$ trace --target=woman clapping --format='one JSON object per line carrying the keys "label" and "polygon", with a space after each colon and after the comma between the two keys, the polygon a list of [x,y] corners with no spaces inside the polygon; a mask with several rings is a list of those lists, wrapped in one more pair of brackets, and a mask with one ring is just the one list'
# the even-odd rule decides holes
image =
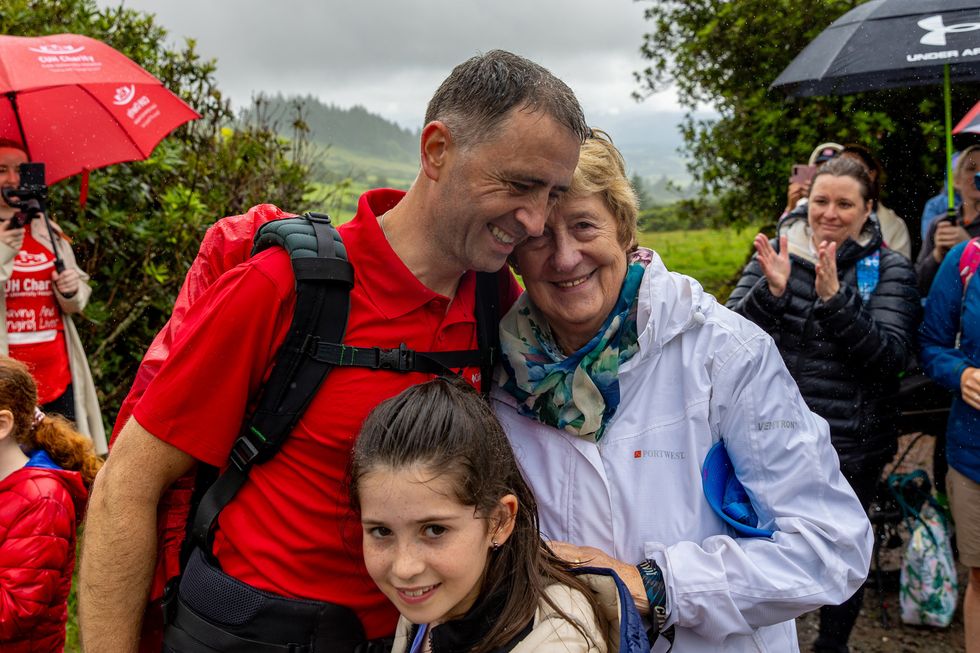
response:
{"label": "woman clapping", "polygon": [[[839,456],[841,469],[866,509],[871,502],[882,468],[896,451],[898,374],[906,368],[920,311],[914,271],[906,258],[884,246],[876,221],[869,219],[872,211],[871,182],[864,167],[850,158],[834,158],[819,169],[812,182],[806,219],[792,218],[780,223],[778,241],[770,241],[760,233],[754,241],[757,254],[746,268],[727,305],[771,333],[809,408],[829,421],[832,442]],[[846,643],[861,605],[861,590],[842,606],[823,607],[816,651],[846,650]]]}

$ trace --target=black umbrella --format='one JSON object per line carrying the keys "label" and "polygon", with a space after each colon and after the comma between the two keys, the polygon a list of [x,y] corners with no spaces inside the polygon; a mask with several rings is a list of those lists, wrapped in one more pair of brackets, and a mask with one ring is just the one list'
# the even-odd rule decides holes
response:
{"label": "black umbrella", "polygon": [[[947,170],[951,179],[952,129],[950,94],[950,82],[980,80],[980,0],[872,0],[849,11],[816,37],[773,82],[770,88],[780,88],[793,96],[844,94],[908,86],[943,83],[946,109]],[[949,203],[952,208],[952,187],[950,183]]]}

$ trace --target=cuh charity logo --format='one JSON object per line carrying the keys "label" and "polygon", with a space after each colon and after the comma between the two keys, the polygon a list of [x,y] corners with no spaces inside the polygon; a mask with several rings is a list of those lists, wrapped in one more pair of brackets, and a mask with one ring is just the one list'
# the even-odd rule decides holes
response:
{"label": "cuh charity logo", "polygon": [[937,15],[917,20],[917,25],[927,32],[918,40],[922,45],[946,48],[952,48],[947,50],[912,53],[905,54],[908,62],[947,60],[980,55],[980,46],[961,49],[948,43],[948,35],[956,34],[980,30],[980,22],[966,22],[947,25],[942,15]]}
{"label": "cuh charity logo", "polygon": [[130,103],[135,96],[136,90],[134,85],[130,84],[131,85],[118,87],[115,91],[113,103],[118,106],[123,106]]}
{"label": "cuh charity logo", "polygon": [[67,55],[76,54],[84,51],[85,47],[83,46],[76,46],[68,44],[63,45],[55,44],[46,44],[29,48],[30,51],[40,54],[47,55]]}

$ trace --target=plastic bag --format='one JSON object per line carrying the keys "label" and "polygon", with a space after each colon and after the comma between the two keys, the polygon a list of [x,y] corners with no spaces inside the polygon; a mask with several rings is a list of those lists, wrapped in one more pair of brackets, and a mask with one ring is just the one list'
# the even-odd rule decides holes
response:
{"label": "plastic bag", "polygon": [[952,621],[957,602],[957,578],[946,520],[931,503],[926,503],[915,522],[901,566],[900,575],[900,601],[902,622],[912,625],[927,625],[939,627],[948,627]]}

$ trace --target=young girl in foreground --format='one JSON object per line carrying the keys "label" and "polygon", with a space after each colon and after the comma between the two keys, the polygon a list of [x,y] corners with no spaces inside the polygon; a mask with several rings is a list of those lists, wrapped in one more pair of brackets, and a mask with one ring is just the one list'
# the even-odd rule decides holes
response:
{"label": "young girl in foreground", "polygon": [[91,440],[76,432],[62,417],[45,416],[37,410],[37,389],[24,364],[0,355],[0,649],[5,653],[37,653],[60,652],[64,649],[68,598],[75,559],[76,526],[81,517],[87,491],[102,461],[93,454]]}
{"label": "young girl in foreground", "polygon": [[[614,625],[618,641],[620,605],[614,578],[577,576],[543,544],[538,531],[536,505],[498,421],[477,394],[462,381],[439,379],[410,388],[378,406],[365,422],[354,450],[351,477],[351,498],[363,526],[363,556],[371,577],[402,614],[392,653],[488,653],[494,651],[557,651],[604,652],[611,649],[607,628]],[[603,585],[599,600],[590,584]]]}

